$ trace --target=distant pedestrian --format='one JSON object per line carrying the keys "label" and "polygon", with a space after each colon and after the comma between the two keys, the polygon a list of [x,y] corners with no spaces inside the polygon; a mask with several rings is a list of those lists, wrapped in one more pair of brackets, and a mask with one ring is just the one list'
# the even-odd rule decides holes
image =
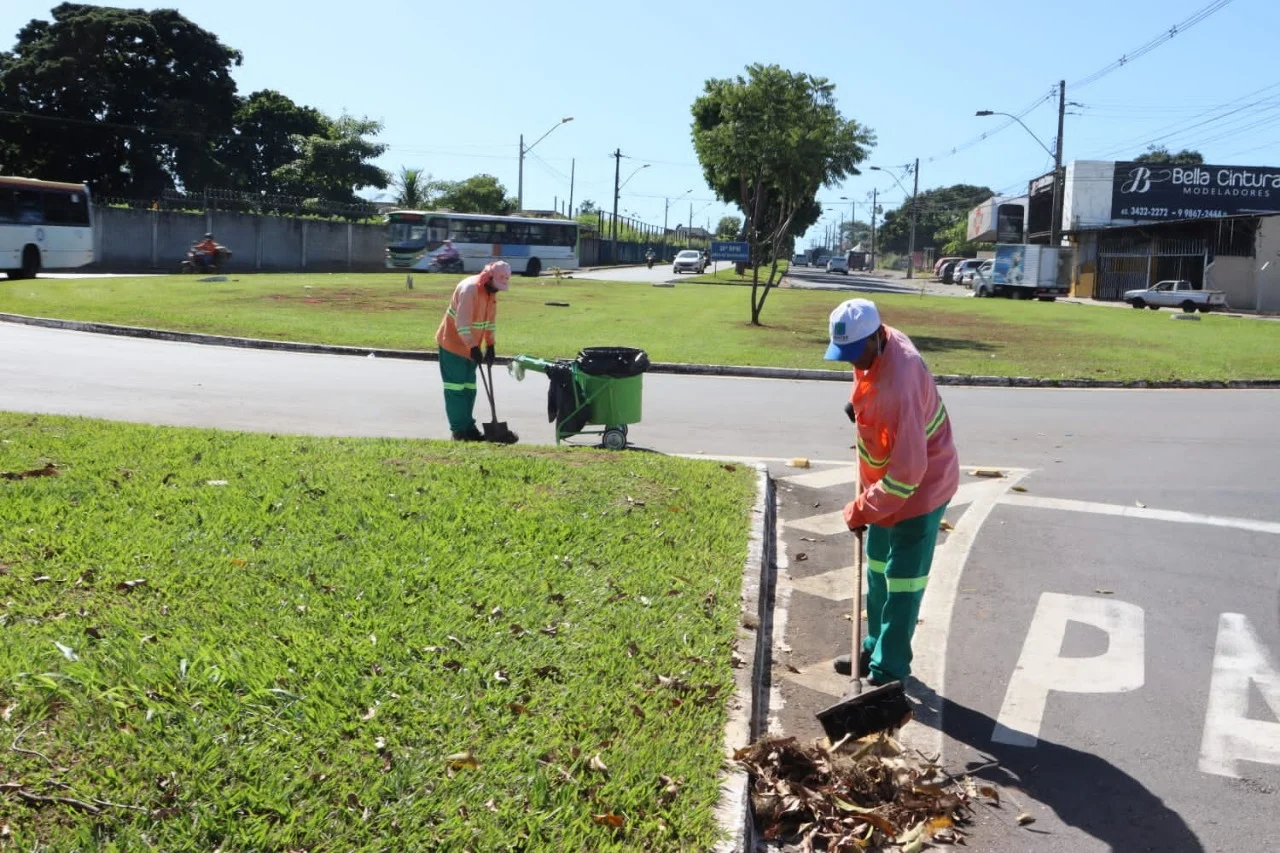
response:
{"label": "distant pedestrian", "polygon": [[[830,343],[825,358],[850,363],[854,366],[854,385],[846,412],[856,423],[861,493],[843,509],[847,528],[866,535],[867,631],[858,661],[859,675],[874,685],[905,679],[910,673],[911,645],[943,515],[959,484],[959,467],[950,421],[932,376],[912,341],[902,331],[882,325],[876,306],[867,299],[851,299],[838,306],[830,317]],[[852,660],[845,656],[836,659],[835,669],[842,674],[851,674]]]}
{"label": "distant pedestrian", "polygon": [[457,441],[483,441],[483,435],[477,427],[473,412],[477,389],[476,370],[483,363],[492,365],[495,357],[495,340],[497,304],[496,293],[508,290],[511,274],[510,266],[504,260],[488,264],[478,275],[465,278],[456,287],[436,335],[447,415],[453,439]]}

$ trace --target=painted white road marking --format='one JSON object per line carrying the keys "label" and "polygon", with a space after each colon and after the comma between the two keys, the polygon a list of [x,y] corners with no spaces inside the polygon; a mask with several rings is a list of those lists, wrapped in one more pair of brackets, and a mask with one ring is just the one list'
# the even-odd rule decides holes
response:
{"label": "painted white road marking", "polygon": [[854,594],[855,574],[853,566],[849,566],[818,575],[792,579],[791,584],[794,590],[838,602],[851,600]]}
{"label": "painted white road marking", "polygon": [[1280,535],[1280,523],[1241,518],[1207,515],[1187,512],[1055,498],[1019,495],[1004,496],[1000,502],[1006,505],[1117,516],[1142,519],[1215,526]]}
{"label": "painted white road marking", "polygon": [[783,523],[787,529],[794,529],[826,536],[834,535],[840,533],[849,533],[842,511],[816,515]]}
{"label": "painted white road marking", "polygon": [[[1280,765],[1280,669],[1244,614],[1224,613],[1220,617],[1198,768],[1205,773],[1230,777],[1238,777],[1238,762],[1243,761]],[[1248,718],[1250,686],[1252,681],[1277,722]]]}
{"label": "painted white road marking", "polygon": [[839,467],[802,474],[792,475],[780,478],[783,482],[808,488],[821,489],[842,485],[853,485],[857,479],[857,469],[853,464]]}
{"label": "painted white road marking", "polygon": [[940,755],[943,749],[941,697],[945,695],[945,676],[948,641],[953,611],[964,567],[977,536],[1004,490],[1018,484],[1032,470],[1003,468],[1006,478],[983,483],[967,483],[960,488],[973,496],[973,502],[955,523],[955,528],[937,548],[931,568],[929,583],[923,598],[919,615],[921,620],[913,638],[913,678],[917,681],[912,690],[922,701],[915,710],[915,719],[902,730],[901,739],[911,747],[919,749],[927,755]]}
{"label": "painted white road marking", "polygon": [[[1043,592],[1039,601],[1017,664],[1010,680],[992,737],[993,742],[1033,748],[1037,743],[1050,691],[1077,693],[1116,693],[1137,690],[1144,684],[1144,611],[1136,605],[1122,601]],[[1107,632],[1110,644],[1104,654],[1091,657],[1063,657],[1061,652],[1068,625],[1073,620]]]}

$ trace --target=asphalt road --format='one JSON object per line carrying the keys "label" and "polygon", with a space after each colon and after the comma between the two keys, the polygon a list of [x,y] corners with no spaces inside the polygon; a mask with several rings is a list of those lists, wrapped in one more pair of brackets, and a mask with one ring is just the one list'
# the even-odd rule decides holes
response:
{"label": "asphalt road", "polygon": [[926,275],[911,280],[883,275],[871,275],[854,271],[846,275],[837,273],[827,274],[824,269],[812,267],[791,267],[787,275],[790,286],[817,289],[845,290],[868,293],[889,293],[909,295],[919,295],[923,286],[926,295],[956,297],[969,297],[972,293],[966,288],[943,284]]}
{"label": "asphalt road", "polygon": [[[960,555],[945,671],[944,760],[951,769],[984,766],[979,773],[1012,788],[1037,823],[1019,829],[1012,821],[1020,806],[983,810],[977,838],[983,850],[1268,850],[1280,798],[1280,587],[1275,554],[1280,552],[1279,391],[1076,391],[944,388],[964,465],[1027,469],[1020,492],[1006,492],[972,531],[972,549]],[[97,336],[0,324],[0,409],[75,414],[158,423],[319,434],[445,437],[446,433],[435,364],[238,350]],[[851,433],[841,409],[849,388],[843,384],[656,376],[645,379],[645,420],[631,430],[634,441],[665,452],[780,458],[850,460]],[[499,414],[531,442],[549,442],[544,378],[534,373],[521,383],[498,375]],[[848,486],[835,485],[826,512],[847,498]]]}

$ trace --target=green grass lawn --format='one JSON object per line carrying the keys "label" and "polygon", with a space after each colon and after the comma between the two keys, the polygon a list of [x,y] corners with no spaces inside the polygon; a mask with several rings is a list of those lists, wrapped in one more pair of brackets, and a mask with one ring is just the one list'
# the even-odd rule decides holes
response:
{"label": "green grass lawn", "polygon": [[[475,448],[409,440],[341,440],[146,427],[66,418],[0,414],[0,699],[0,738],[0,789],[0,822],[17,850],[704,850],[713,844],[733,644],[753,489],[752,472],[715,464],[633,453]],[[19,477],[52,463],[57,476]]]}
{"label": "green grass lawn", "polygon": [[[1172,322],[1170,312],[1135,311],[1070,304],[875,294],[885,321],[911,334],[935,373],[1114,379],[1227,379],[1280,377],[1280,324],[1209,315],[1200,322]],[[457,278],[415,275],[415,290],[406,290],[404,274],[243,275],[223,283],[201,283],[192,277],[0,281],[0,311],[286,340],[415,349],[434,348],[434,334]],[[846,296],[839,293],[782,289],[770,294],[763,316],[764,328],[749,325],[749,291],[740,287],[705,287],[683,278],[675,288],[581,280],[517,279],[502,297],[497,336],[500,353],[566,357],[586,346],[638,346],[658,361],[822,368],[829,311]]]}

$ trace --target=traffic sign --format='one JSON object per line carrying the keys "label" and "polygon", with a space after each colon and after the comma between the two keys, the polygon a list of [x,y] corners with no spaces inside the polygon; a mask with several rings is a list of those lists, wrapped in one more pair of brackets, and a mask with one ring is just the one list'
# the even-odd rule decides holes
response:
{"label": "traffic sign", "polygon": [[710,248],[711,261],[727,261],[748,263],[750,259],[749,243],[745,242],[712,241]]}

